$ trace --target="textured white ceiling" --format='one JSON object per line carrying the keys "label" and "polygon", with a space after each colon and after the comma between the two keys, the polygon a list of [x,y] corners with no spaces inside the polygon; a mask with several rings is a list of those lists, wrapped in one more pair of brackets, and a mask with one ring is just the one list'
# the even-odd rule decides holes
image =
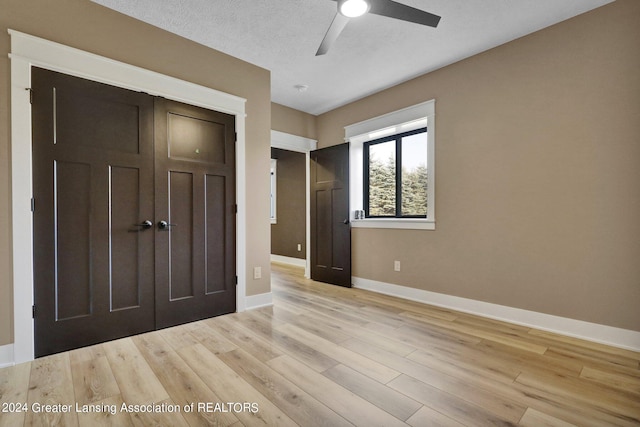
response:
{"label": "textured white ceiling", "polygon": [[[350,102],[536,31],[608,3],[612,0],[396,0],[401,3],[442,16],[439,27],[433,28],[370,14],[351,20],[327,55],[316,57],[315,53],[336,12],[336,2],[329,0],[91,0],[97,3],[264,68],[271,70],[272,88],[272,101],[313,114],[320,114]],[[308,91],[299,92],[295,85],[309,85]]]}

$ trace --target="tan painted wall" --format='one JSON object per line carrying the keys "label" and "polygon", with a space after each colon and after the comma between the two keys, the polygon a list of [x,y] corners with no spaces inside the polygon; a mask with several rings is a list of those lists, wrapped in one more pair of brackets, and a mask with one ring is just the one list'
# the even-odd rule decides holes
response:
{"label": "tan painted wall", "polygon": [[[246,98],[247,194],[247,295],[253,295],[270,291],[269,241],[269,180],[269,146],[271,122],[270,111],[270,75],[268,71],[122,15],[86,0],[0,0],[0,345],[13,342],[12,331],[11,238],[10,200],[11,176],[9,160],[10,152],[9,61],[10,41],[7,28],[16,30],[158,72]],[[253,280],[252,270],[254,266],[262,266],[262,280]]]}
{"label": "tan painted wall", "polygon": [[272,103],[271,112],[272,126],[272,130],[283,132],[311,139],[317,139],[317,127],[316,125],[317,117],[276,103]]}
{"label": "tan painted wall", "polygon": [[[320,116],[318,120],[319,147],[342,143],[344,126],[431,99],[436,99],[436,231],[416,231],[353,229],[353,272],[355,276],[633,330],[640,331],[640,29],[640,1],[619,0],[611,4]],[[402,261],[402,272],[393,272],[393,260]]]}

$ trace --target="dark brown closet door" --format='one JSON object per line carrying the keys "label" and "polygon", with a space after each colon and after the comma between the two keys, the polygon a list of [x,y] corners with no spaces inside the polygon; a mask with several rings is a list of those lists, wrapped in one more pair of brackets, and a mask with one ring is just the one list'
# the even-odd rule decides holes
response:
{"label": "dark brown closet door", "polygon": [[36,68],[32,69],[33,96],[32,116],[33,146],[35,342],[35,354],[40,356],[154,329],[154,230],[149,225],[154,216],[153,179],[153,98],[147,95]]}
{"label": "dark brown closet door", "polygon": [[229,115],[162,99],[156,99],[155,118],[156,160],[156,292],[157,327],[164,327],[236,311],[235,229],[235,118]]}
{"label": "dark brown closet door", "polygon": [[37,357],[177,324],[236,311],[235,234],[235,117],[38,68],[32,68],[33,94],[32,123],[33,136],[35,345]]}

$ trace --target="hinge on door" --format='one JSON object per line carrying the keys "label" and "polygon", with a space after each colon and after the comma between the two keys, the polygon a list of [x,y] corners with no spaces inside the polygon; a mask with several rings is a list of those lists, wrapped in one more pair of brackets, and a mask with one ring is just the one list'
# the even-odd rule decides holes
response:
{"label": "hinge on door", "polygon": [[35,320],[36,314],[36,306],[34,305],[32,305],[32,318],[34,318]]}
{"label": "hinge on door", "polygon": [[235,283],[237,286],[238,282],[238,277],[236,274],[235,279]]}
{"label": "hinge on door", "polygon": [[31,212],[34,212],[35,210],[35,200],[32,196],[31,201]]}
{"label": "hinge on door", "polygon": [[238,138],[238,133],[236,132],[234,132],[234,142],[237,142]]}
{"label": "hinge on door", "polygon": [[237,214],[238,212],[238,206],[236,203],[234,206],[234,213]]}
{"label": "hinge on door", "polygon": [[25,90],[29,91],[29,101],[31,105],[33,102],[33,89],[31,88],[25,88]]}

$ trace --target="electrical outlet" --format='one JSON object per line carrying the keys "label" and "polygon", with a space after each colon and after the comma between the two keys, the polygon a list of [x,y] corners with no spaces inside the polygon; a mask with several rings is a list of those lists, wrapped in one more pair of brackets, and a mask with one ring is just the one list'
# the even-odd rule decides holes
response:
{"label": "electrical outlet", "polygon": [[254,267],[254,275],[253,273],[254,279],[261,279],[262,276],[261,271],[261,267]]}
{"label": "electrical outlet", "polygon": [[394,260],[394,271],[398,272],[401,271],[401,265],[400,261],[396,260],[395,262]]}
{"label": "electrical outlet", "polygon": [[301,244],[297,244],[297,251],[300,252],[301,252]]}

